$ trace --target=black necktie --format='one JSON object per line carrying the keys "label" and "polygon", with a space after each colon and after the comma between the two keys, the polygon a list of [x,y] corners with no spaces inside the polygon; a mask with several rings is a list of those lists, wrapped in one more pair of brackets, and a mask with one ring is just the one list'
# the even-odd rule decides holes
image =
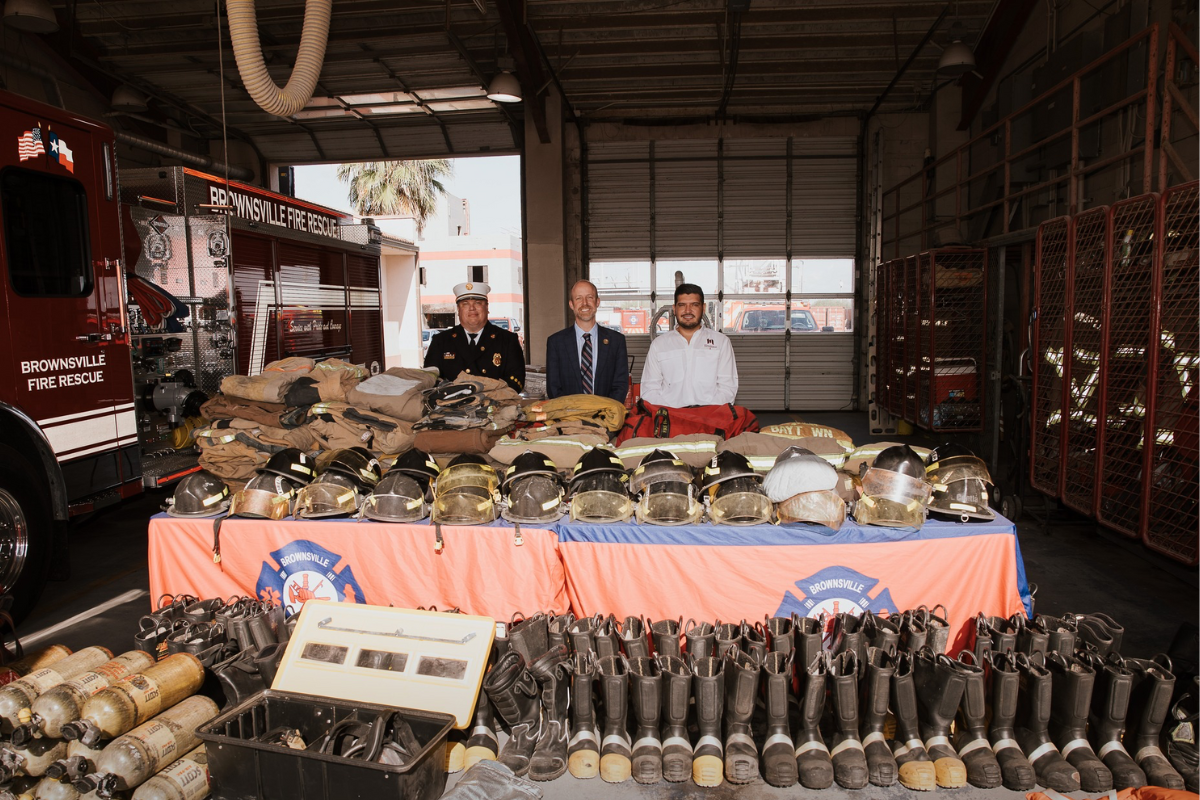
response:
{"label": "black necktie", "polygon": [[583,340],[584,342],[582,351],[581,366],[582,385],[584,394],[592,394],[593,390],[593,359],[591,339],[591,333],[583,333]]}
{"label": "black necktie", "polygon": [[475,333],[473,334],[468,334],[470,338],[470,346],[473,347],[476,345],[479,334]]}

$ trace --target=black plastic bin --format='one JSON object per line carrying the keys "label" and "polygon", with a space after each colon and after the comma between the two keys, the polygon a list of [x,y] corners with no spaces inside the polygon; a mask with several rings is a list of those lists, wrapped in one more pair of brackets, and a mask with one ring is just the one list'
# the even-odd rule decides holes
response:
{"label": "black plastic bin", "polygon": [[[445,790],[444,742],[455,720],[451,715],[269,690],[260,693],[199,728],[198,735],[206,743],[213,798],[223,800],[437,800]],[[313,742],[338,722],[347,718],[370,721],[382,713],[401,712],[423,749],[405,766],[388,766],[253,741],[264,733],[281,726],[297,728],[306,742]]]}

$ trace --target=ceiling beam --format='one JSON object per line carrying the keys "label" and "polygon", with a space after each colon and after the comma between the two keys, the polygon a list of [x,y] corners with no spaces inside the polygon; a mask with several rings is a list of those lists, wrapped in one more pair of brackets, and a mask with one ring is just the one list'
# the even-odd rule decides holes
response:
{"label": "ceiling beam", "polygon": [[965,74],[958,82],[962,92],[961,115],[957,130],[962,131],[968,130],[1010,54],[1038,0],[1008,0],[1004,4],[1003,13],[994,14],[981,34],[975,48],[976,70]]}

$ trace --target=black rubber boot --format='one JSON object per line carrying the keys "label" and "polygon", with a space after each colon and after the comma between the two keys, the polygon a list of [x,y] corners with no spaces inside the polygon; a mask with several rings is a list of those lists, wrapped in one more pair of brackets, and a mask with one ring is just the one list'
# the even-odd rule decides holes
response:
{"label": "black rubber boot", "polygon": [[[946,652],[949,643],[950,633],[950,628],[945,607],[940,604],[934,606],[932,610],[925,612],[929,615],[925,619],[927,634],[926,644],[937,654],[942,654]],[[941,616],[936,613],[938,608],[942,610]]]}
{"label": "black rubber boot", "polygon": [[862,629],[862,622],[860,618],[852,614],[844,612],[836,615],[833,622],[831,651],[835,656],[843,652],[853,652],[855,656],[855,664],[861,664],[866,662],[866,638]]}
{"label": "black rubber boot", "polygon": [[707,622],[697,623],[690,619],[685,627],[684,638],[686,645],[686,652],[689,659],[698,660],[715,656],[715,630],[712,624]]}
{"label": "black rubber boot", "polygon": [[1111,652],[1120,652],[1124,628],[1109,616],[1098,612],[1069,615],[1075,619],[1078,627],[1078,639],[1091,645],[1102,657],[1106,656]]}
{"label": "black rubber boot", "polygon": [[681,646],[682,620],[675,620],[666,619],[653,622],[649,625],[651,637],[653,641],[653,649],[656,656],[670,656],[681,657],[682,653]]}
{"label": "black rubber boot", "polygon": [[598,621],[593,625],[592,632],[596,654],[599,659],[618,656],[621,654],[621,637],[620,626],[614,617],[610,616]]}
{"label": "black rubber boot", "polygon": [[835,726],[831,754],[835,780],[842,787],[848,789],[862,789],[868,784],[868,767],[864,749],[859,737],[858,688],[858,659],[855,649],[845,649],[832,659],[829,679]]}
{"label": "black rubber boot", "polygon": [[1020,681],[1017,716],[1016,739],[1036,772],[1038,783],[1047,788],[1062,792],[1078,791],[1080,787],[1080,777],[1076,768],[1064,759],[1051,739],[1048,729],[1052,705],[1052,676],[1046,667],[1034,663],[1023,653],[1017,659]]}
{"label": "black rubber boot", "polygon": [[750,624],[744,621],[741,626],[741,649],[749,655],[760,664],[765,658],[767,651],[767,635],[766,630],[761,623]]}
{"label": "black rubber boot", "polygon": [[804,684],[803,675],[812,665],[814,660],[822,653],[824,633],[821,622],[816,619],[793,615],[792,631],[795,653],[793,660],[794,670],[800,678],[798,685],[802,693]]}
{"label": "black rubber boot", "polygon": [[1036,617],[1032,620],[1028,620],[1021,614],[1014,614],[1011,620],[1016,630],[1016,650],[1031,657],[1040,654],[1044,657],[1047,653],[1049,634],[1044,630]]}
{"label": "black rubber boot", "polygon": [[595,642],[593,633],[595,625],[601,622],[597,616],[577,620],[568,627],[567,636],[571,645],[572,654],[580,654],[589,653],[594,657],[596,653]]}
{"label": "black rubber boot", "polygon": [[934,762],[938,786],[944,788],[959,788],[967,785],[966,767],[952,746],[949,738],[950,728],[959,707],[965,686],[965,679],[955,666],[953,661],[943,654],[936,654],[927,646],[917,653],[914,662],[914,677],[919,709],[920,731],[927,751]]}
{"label": "black rubber boot", "polygon": [[1086,792],[1104,792],[1112,789],[1112,773],[1093,750],[1086,737],[1087,720],[1096,676],[1094,670],[1074,657],[1052,652],[1047,660],[1053,679],[1053,693],[1050,726],[1051,737],[1062,754],[1079,772],[1081,789]]}
{"label": "black rubber boot", "polygon": [[1003,785],[1010,790],[1026,792],[1033,789],[1037,778],[1034,769],[1017,742],[1014,728],[1018,704],[1020,680],[1014,653],[1011,649],[1005,652],[989,651],[985,664],[991,684],[992,717],[988,732],[988,738],[1001,770]]}
{"label": "black rubber boot", "polygon": [[1170,670],[1154,660],[1127,659],[1126,663],[1134,677],[1124,739],[1124,744],[1146,776],[1149,785],[1175,789],[1185,789],[1184,778],[1165,756],[1160,746],[1160,735],[1167,720],[1176,681]]}
{"label": "black rubber boot", "polygon": [[883,732],[889,705],[890,689],[895,669],[895,663],[890,651],[870,646],[865,672],[860,682],[860,733],[868,769],[868,778],[871,784],[884,787],[893,785],[897,779],[897,764]]}
{"label": "black rubber boot", "polygon": [[965,681],[955,725],[956,734],[954,744],[960,758],[966,766],[968,783],[977,788],[995,788],[1002,785],[1002,770],[989,741],[986,721],[987,711],[987,696],[984,670],[979,665],[965,663],[964,658],[973,659],[973,652],[964,650],[953,663]]}
{"label": "black rubber boot", "polygon": [[718,787],[723,781],[723,767],[722,716],[724,704],[724,659],[706,657],[692,660],[693,684],[695,701],[696,723],[699,734],[694,750],[692,766],[692,777],[697,786]]}
{"label": "black rubber boot", "polygon": [[886,652],[892,652],[898,650],[900,646],[900,628],[893,620],[879,616],[868,610],[862,617],[862,631],[869,648],[877,648]]}
{"label": "black rubber boot", "polygon": [[684,782],[692,775],[693,751],[688,735],[687,727],[692,681],[692,673],[686,662],[679,656],[660,655],[657,659],[662,678],[662,771],[664,779],[670,782]]}
{"label": "black rubber boot", "polygon": [[1041,627],[1047,634],[1047,652],[1060,652],[1066,654],[1073,654],[1076,646],[1078,628],[1076,621],[1073,617],[1054,617],[1038,614],[1037,618]]}
{"label": "black rubber boot", "polygon": [[722,658],[733,648],[742,646],[742,623],[722,623],[718,622],[715,626],[715,640],[716,646],[715,657]]}
{"label": "black rubber boot", "polygon": [[[793,663],[800,687],[800,726],[795,737],[795,754],[800,784],[809,789],[827,789],[834,783],[834,771],[829,749],[825,744],[820,731],[820,724],[824,713],[829,669],[829,656],[818,648],[816,654],[805,667],[794,659]],[[798,657],[811,646],[811,642],[805,645],[803,637],[797,643],[795,652]]]}
{"label": "black rubber boot", "polygon": [[[548,649],[553,650],[561,646],[570,647],[568,631],[575,621],[574,613],[568,612],[566,614],[549,617],[547,623]],[[572,652],[568,648],[568,653]]]}
{"label": "black rubber boot", "polygon": [[914,678],[914,662],[912,653],[906,650],[897,655],[891,689],[891,707],[896,721],[896,738],[892,745],[892,752],[897,764],[898,781],[908,789],[920,791],[931,791],[937,786],[936,769],[920,735],[919,710]]}
{"label": "black rubber boot", "polygon": [[662,675],[655,660],[648,657],[629,658],[629,676],[633,710],[637,728],[632,747],[631,765],[634,781],[643,784],[656,784],[662,780],[662,762],[663,748],[659,728],[662,705]]}
{"label": "black rubber boot", "polygon": [[[469,768],[480,760],[496,760],[499,748],[493,708],[486,692],[481,685],[477,699],[472,727],[465,742],[465,751],[463,757],[463,769]],[[499,658],[509,651],[509,643],[507,637],[507,627],[501,623],[498,628],[489,659],[489,667],[493,666]],[[448,760],[453,759],[453,755],[449,754]]]}
{"label": "black rubber boot", "polygon": [[1190,689],[1182,694],[1169,709],[1167,719],[1160,736],[1161,747],[1172,767],[1182,776],[1186,790],[1196,793],[1200,784],[1200,753],[1197,748],[1196,732],[1200,716],[1200,678],[1193,677]]}
{"label": "black rubber boot", "polygon": [[764,777],[768,784],[778,787],[788,787],[794,785],[798,779],[795,745],[790,733],[789,712],[792,683],[792,652],[774,651],[768,654],[763,664],[763,679],[765,690],[766,730],[761,755]]}
{"label": "black rubber boot", "polygon": [[996,651],[1002,654],[1016,649],[1016,631],[1007,618],[980,614],[975,619],[975,644],[973,650],[979,665],[984,664],[987,652]]}
{"label": "black rubber boot", "polygon": [[757,748],[751,734],[750,722],[754,712],[758,689],[761,665],[752,655],[732,646],[725,654],[725,737],[724,760],[726,780],[732,783],[741,784],[753,781],[758,775],[759,769]]}
{"label": "black rubber boot", "polygon": [[1081,651],[1078,657],[1095,670],[1096,678],[1088,720],[1087,732],[1090,744],[1098,756],[1110,770],[1114,788],[1139,788],[1147,784],[1147,776],[1124,747],[1121,736],[1126,726],[1129,704],[1134,677],[1118,654],[1113,654],[1106,660],[1095,654]]}
{"label": "black rubber boot", "polygon": [[510,736],[500,753],[498,760],[520,777],[528,772],[530,759],[541,735],[541,704],[537,682],[533,676],[525,667],[525,662],[519,652],[511,651],[500,659],[486,675],[483,684],[489,698],[510,729]]}
{"label": "black rubber boot", "polygon": [[926,644],[928,637],[928,631],[926,623],[928,612],[920,609],[904,611],[899,624],[900,632],[900,649],[904,650],[915,655]]}
{"label": "black rubber boot", "polygon": [[600,751],[600,775],[605,782],[619,783],[629,779],[631,775],[631,742],[627,729],[629,676],[625,660],[620,656],[607,656],[596,662],[603,699],[604,715],[603,736]]}
{"label": "black rubber boot", "polygon": [[629,659],[642,658],[649,658],[651,654],[647,632],[647,628],[641,617],[630,616],[625,619],[621,629],[621,644],[625,654]]}
{"label": "black rubber boot", "polygon": [[542,731],[530,760],[529,778],[536,781],[552,781],[564,774],[567,768],[568,754],[568,704],[570,667],[565,644],[550,650],[530,665],[529,670],[541,687],[541,702],[543,714]]}
{"label": "black rubber boot", "polygon": [[768,636],[768,648],[770,652],[781,652],[789,655],[794,647],[794,643],[792,619],[788,617],[775,617],[766,619],[765,626]]}
{"label": "black rubber boot", "polygon": [[568,743],[568,768],[573,777],[580,779],[594,778],[599,774],[600,754],[600,738],[596,720],[593,690],[596,673],[594,653],[577,651],[571,661],[571,687],[570,700],[571,722],[571,737]]}

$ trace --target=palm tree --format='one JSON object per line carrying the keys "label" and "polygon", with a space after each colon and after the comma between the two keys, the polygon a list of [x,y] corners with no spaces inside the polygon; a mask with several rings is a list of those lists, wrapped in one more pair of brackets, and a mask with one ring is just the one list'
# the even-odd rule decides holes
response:
{"label": "palm tree", "polygon": [[348,185],[350,202],[360,216],[387,215],[411,215],[416,221],[418,233],[422,232],[426,221],[436,210],[438,197],[447,191],[439,179],[452,174],[451,161],[444,159],[437,160],[368,162],[339,165],[337,177]]}

